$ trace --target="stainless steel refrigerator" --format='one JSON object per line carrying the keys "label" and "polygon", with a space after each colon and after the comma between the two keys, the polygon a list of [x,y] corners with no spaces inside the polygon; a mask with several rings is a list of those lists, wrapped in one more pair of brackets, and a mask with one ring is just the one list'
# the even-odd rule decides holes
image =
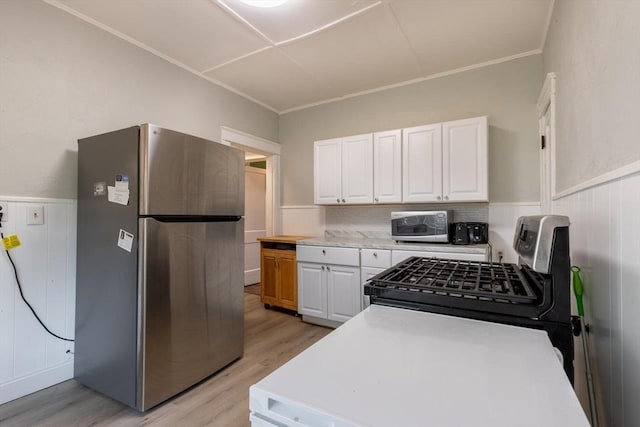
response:
{"label": "stainless steel refrigerator", "polygon": [[146,124],[78,140],[78,203],[76,313],[74,375],[79,382],[129,406],[144,411],[160,403],[209,376],[243,355],[243,257],[244,171],[242,152],[228,146]]}

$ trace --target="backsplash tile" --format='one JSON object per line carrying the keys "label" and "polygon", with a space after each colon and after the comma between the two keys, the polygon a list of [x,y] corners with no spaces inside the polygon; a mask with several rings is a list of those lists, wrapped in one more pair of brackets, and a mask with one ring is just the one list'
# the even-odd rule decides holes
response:
{"label": "backsplash tile", "polygon": [[402,205],[328,206],[325,209],[326,235],[334,237],[366,237],[385,238],[390,236],[390,220],[391,212],[400,211],[420,211],[449,210],[453,211],[453,222],[488,222],[489,203],[469,203],[467,204]]}

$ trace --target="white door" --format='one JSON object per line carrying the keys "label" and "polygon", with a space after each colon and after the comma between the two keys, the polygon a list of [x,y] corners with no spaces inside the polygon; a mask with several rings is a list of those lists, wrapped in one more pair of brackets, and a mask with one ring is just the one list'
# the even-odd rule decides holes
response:
{"label": "white door", "polygon": [[475,118],[442,123],[443,193],[443,200],[448,201],[488,201],[488,157],[487,134],[487,116]]}
{"label": "white door", "polygon": [[298,262],[298,312],[303,315],[307,315],[322,318],[327,318],[327,293],[325,279],[326,267],[322,264]]}
{"label": "white door", "polygon": [[394,130],[390,131],[374,133],[373,138],[374,179],[373,177],[374,189],[374,203],[400,203],[402,200],[402,159],[401,155],[402,149],[401,130]]}
{"label": "white door", "polygon": [[403,178],[402,183],[403,203],[440,201],[442,197],[442,143],[441,124],[437,124],[403,129],[402,138]]}
{"label": "white door", "polygon": [[539,120],[540,130],[540,166],[541,174],[540,189],[541,211],[544,213],[551,213],[551,187],[550,156],[550,145],[552,142],[550,120],[551,109],[549,105],[544,114]]}
{"label": "white door", "polygon": [[245,213],[244,252],[245,256],[244,281],[245,286],[260,282],[260,246],[257,238],[266,237],[266,170],[253,167],[245,166]]}
{"label": "white door", "polygon": [[328,319],[341,322],[345,322],[361,311],[361,294],[360,271],[359,267],[346,266],[326,265],[326,284],[328,295]]}
{"label": "white door", "polygon": [[373,145],[372,134],[366,134],[342,138],[342,195],[341,202],[349,204],[369,204],[373,203]]}
{"label": "white door", "polygon": [[331,140],[316,141],[314,144],[314,204],[336,204],[341,203],[342,195],[342,165],[341,138],[329,139]]}

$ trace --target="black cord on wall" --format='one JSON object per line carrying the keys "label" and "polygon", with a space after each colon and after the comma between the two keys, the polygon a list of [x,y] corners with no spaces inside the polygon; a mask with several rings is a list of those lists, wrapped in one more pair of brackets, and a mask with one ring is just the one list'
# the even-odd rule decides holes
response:
{"label": "black cord on wall", "polygon": [[[18,274],[16,266],[8,250],[4,250],[7,256],[13,269],[14,274],[15,278],[21,298],[31,311],[36,319],[45,330],[51,335],[61,340],[73,342],[74,339],[65,338],[56,334],[49,329],[40,318],[32,306],[25,297],[20,283]],[[0,211],[0,239],[4,239],[4,235],[2,231],[2,226],[1,222],[3,214]]]}

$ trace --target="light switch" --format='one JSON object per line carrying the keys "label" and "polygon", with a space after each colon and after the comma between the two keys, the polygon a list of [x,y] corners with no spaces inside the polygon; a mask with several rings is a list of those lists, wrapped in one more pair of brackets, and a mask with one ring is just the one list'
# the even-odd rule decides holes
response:
{"label": "light switch", "polygon": [[44,206],[40,205],[38,206],[33,206],[27,207],[26,211],[27,217],[27,222],[26,220],[27,225],[44,225]]}

